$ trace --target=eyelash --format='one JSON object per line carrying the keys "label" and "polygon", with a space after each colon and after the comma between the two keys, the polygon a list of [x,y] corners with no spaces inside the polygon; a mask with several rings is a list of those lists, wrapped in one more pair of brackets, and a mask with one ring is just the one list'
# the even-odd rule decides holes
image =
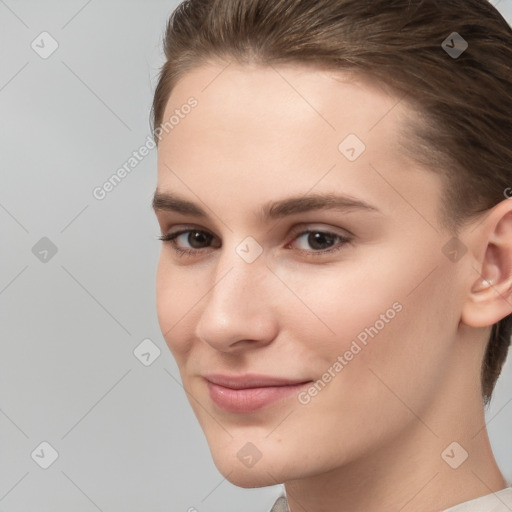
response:
{"label": "eyelash", "polygon": [[[315,233],[320,233],[339,240],[338,245],[324,250],[308,250],[298,249],[299,252],[312,257],[318,257],[327,254],[335,253],[344,248],[344,246],[352,242],[351,238],[327,231],[316,229],[312,229],[308,230],[303,230],[293,235],[294,237],[292,241],[306,234]],[[207,231],[198,229],[185,229],[172,233],[167,234],[157,237],[161,241],[170,244],[177,256],[181,257],[184,256],[196,256],[204,249],[184,249],[177,246],[176,239],[181,235],[193,232],[211,235]]]}

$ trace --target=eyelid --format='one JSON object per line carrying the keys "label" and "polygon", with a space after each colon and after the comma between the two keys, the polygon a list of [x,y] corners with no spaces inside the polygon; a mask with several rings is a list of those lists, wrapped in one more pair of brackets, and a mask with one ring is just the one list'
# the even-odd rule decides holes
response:
{"label": "eyelid", "polygon": [[163,236],[167,235],[169,236],[182,234],[190,231],[194,231],[203,232],[208,234],[215,238],[219,238],[209,229],[195,225],[180,224],[179,226],[174,229],[169,228],[168,230],[164,230]]}
{"label": "eyelid", "polygon": [[346,229],[339,228],[327,226],[317,223],[305,223],[307,222],[294,226],[291,230],[288,236],[292,237],[296,237],[305,233],[313,231],[316,232],[316,231],[329,234],[335,235],[344,238],[349,238],[354,237],[353,233],[352,233]]}

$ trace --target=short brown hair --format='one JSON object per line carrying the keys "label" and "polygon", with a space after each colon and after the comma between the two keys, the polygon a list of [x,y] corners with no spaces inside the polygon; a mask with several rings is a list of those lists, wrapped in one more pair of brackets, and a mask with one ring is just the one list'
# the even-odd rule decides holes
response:
{"label": "short brown hair", "polygon": [[[389,88],[412,106],[418,118],[407,120],[407,137],[402,143],[404,152],[419,164],[443,175],[445,186],[440,213],[441,225],[456,235],[464,223],[504,200],[504,193],[512,184],[512,29],[498,11],[486,0],[186,0],[179,5],[169,19],[164,36],[165,63],[161,68],[152,106],[151,119],[153,132],[161,123],[168,99],[178,80],[189,70],[209,61],[217,59],[265,65],[296,63],[355,72]],[[481,382],[484,405],[488,404],[507,355],[512,329],[512,313],[493,325],[482,365]],[[461,55],[450,55],[447,47],[455,47],[454,39],[460,36],[468,45]]]}

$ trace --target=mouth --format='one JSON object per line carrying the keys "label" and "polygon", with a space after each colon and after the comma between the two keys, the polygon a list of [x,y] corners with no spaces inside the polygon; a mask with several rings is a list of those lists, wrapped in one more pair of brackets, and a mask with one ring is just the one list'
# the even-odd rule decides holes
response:
{"label": "mouth", "polygon": [[205,377],[210,397],[214,404],[226,412],[239,413],[249,413],[254,412],[284,399],[292,397],[308,386],[312,380],[291,379],[252,374],[237,376],[232,376],[213,374]]}

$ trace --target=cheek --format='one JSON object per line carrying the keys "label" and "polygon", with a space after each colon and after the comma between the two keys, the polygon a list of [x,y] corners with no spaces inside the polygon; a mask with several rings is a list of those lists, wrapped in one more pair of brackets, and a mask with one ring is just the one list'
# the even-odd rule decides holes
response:
{"label": "cheek", "polygon": [[156,301],[157,315],[160,328],[166,342],[176,359],[180,360],[180,355],[189,349],[187,340],[190,339],[190,333],[186,331],[186,327],[190,325],[191,319],[194,314],[194,307],[200,300],[204,292],[197,282],[196,276],[192,276],[170,264],[166,259],[164,249],[157,267],[156,282]]}
{"label": "cheek", "polygon": [[[424,282],[411,293],[420,280],[417,276],[426,276],[433,269],[427,264],[421,269],[405,265],[389,266],[385,276],[377,270],[386,264],[384,260],[367,282],[372,287],[356,286],[364,276],[356,273],[329,279],[318,279],[314,292],[303,286],[304,300],[336,334],[332,334],[314,315],[303,309],[295,315],[294,338],[302,360],[308,362],[314,384],[298,397],[299,406],[293,420],[308,425],[308,431],[318,431],[319,435],[315,436],[318,452],[333,453],[333,465],[341,454],[328,443],[344,438],[343,453],[360,450],[363,444],[370,446],[380,439],[393,435],[415,418],[411,410],[421,415],[438,391],[450,369],[450,358],[456,327],[456,299],[443,300],[445,293],[439,283],[448,282],[450,269]],[[292,424],[285,424],[280,429],[283,438],[296,436]]]}
{"label": "cheek", "polygon": [[[285,276],[300,302],[291,303],[290,294],[287,295],[289,320],[287,326],[293,328],[294,336],[304,352],[302,356],[316,362],[315,370],[321,374],[326,371],[338,360],[338,356],[345,356],[343,364],[352,367],[350,381],[369,380],[368,368],[383,369],[388,378],[400,385],[407,385],[408,376],[420,376],[426,380],[435,378],[442,369],[442,362],[450,348],[450,340],[454,337],[457,324],[457,298],[447,297],[441,284],[450,281],[450,267],[439,265],[434,256],[418,261],[409,247],[402,252],[394,249],[379,251],[378,258],[369,258],[357,265],[349,263],[328,269],[314,268]],[[436,266],[440,267],[425,280]]]}
{"label": "cheek", "polygon": [[379,266],[350,263],[324,268],[317,267],[306,268],[301,272],[295,272],[283,277],[293,291],[295,296],[284,290],[282,302],[287,302],[287,308],[283,308],[283,312],[289,311],[290,319],[286,327],[294,326],[294,331],[304,345],[308,347],[316,357],[324,360],[324,364],[331,362],[351,348],[353,341],[357,341],[363,349],[370,340],[377,337],[383,337],[403,309],[400,302],[404,295],[401,290],[401,281],[394,278],[394,267],[387,266],[386,273],[381,272],[379,268],[386,268],[386,264],[381,261]]}

